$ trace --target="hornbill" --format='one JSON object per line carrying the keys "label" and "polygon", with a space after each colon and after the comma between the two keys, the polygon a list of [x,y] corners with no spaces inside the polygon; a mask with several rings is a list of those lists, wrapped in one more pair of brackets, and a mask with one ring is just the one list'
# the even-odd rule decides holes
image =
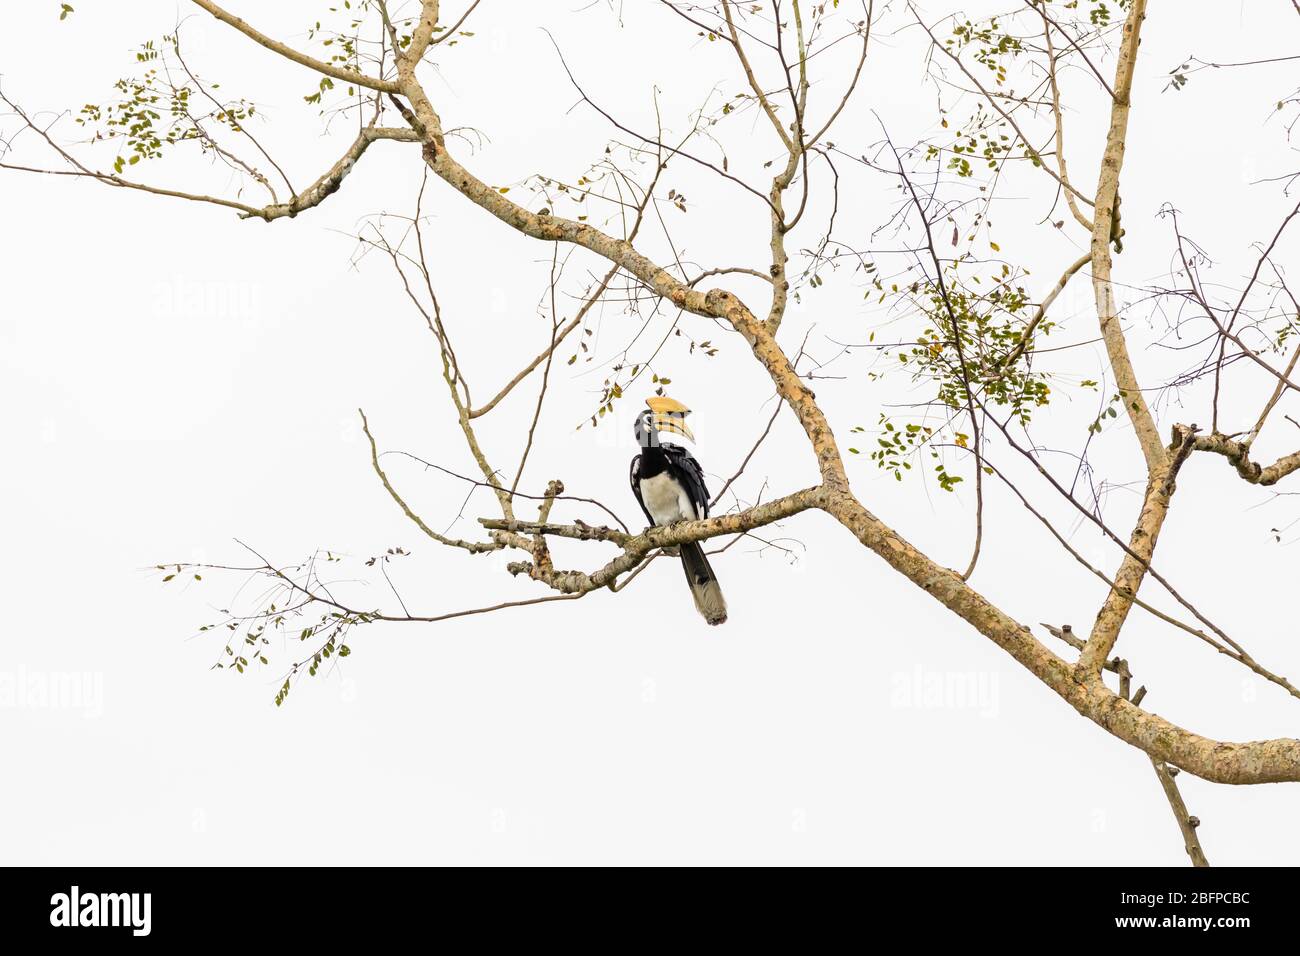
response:
{"label": "hornbill", "polygon": [[[685,447],[660,441],[660,431],[674,432],[694,441],[694,435],[684,421],[690,409],[671,398],[656,396],[645,400],[650,409],[641,413],[635,421],[634,431],[642,451],[631,461],[630,480],[633,493],[652,525],[667,525],[680,521],[708,517],[709,497],[701,466]],[[727,618],[726,604],[717,580],[699,543],[689,542],[679,545],[678,549],[696,607],[710,626],[724,623]]]}

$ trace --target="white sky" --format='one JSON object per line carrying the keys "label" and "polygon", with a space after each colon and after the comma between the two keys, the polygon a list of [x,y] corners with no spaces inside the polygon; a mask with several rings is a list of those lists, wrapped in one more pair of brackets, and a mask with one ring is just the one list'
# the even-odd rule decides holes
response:
{"label": "white sky", "polygon": [[[447,406],[429,333],[376,257],[352,270],[349,233],[366,213],[410,211],[421,169],[411,146],[382,142],[323,208],[268,226],[216,210],[52,177],[1,173],[0,393],[5,429],[0,678],[46,688],[63,675],[84,675],[91,706],[44,706],[22,695],[0,699],[0,733],[8,782],[0,799],[1,858],[10,863],[1184,863],[1179,834],[1146,758],[1085,721],[998,650],[817,514],[782,525],[802,559],[739,545],[715,562],[732,610],[727,626],[710,630],[697,619],[677,568],[661,561],[625,593],[438,624],[362,629],[341,667],[297,686],[283,709],[271,704],[288,654],[245,676],[210,669],[219,641],[191,635],[240,585],[231,576],[163,587],[145,569],[162,560],[243,561],[236,537],[283,564],[325,547],[361,560],[397,544],[415,552],[392,573],[411,611],[428,614],[534,596],[541,587],[507,577],[502,556],[470,558],[425,543],[376,482],[354,410],[365,408],[380,444],[471,471]],[[653,87],[666,125],[678,131],[715,82],[723,96],[742,88],[721,44],[705,44],[650,0],[625,0],[621,24],[604,4],[488,1],[473,19],[474,38],[439,54],[426,80],[448,127],[475,126],[487,142],[459,153],[488,183],[516,186],[533,171],[574,179],[603,151],[610,126],[576,101],[543,26],[594,98],[638,129],[653,125]],[[1296,167],[1269,107],[1295,87],[1286,67],[1198,73],[1183,93],[1162,93],[1167,73],[1190,52],[1220,62],[1289,54],[1300,22],[1289,7],[1201,2],[1153,5],[1143,45],[1124,180],[1126,243],[1117,278],[1136,287],[1167,273],[1173,244],[1155,210],[1171,201],[1230,280],[1283,213],[1277,187],[1250,184]],[[1294,507],[1240,482],[1220,459],[1195,460],[1184,473],[1156,565],[1263,662],[1295,678],[1300,654],[1283,602],[1294,583],[1294,552],[1267,532],[1294,519]],[[538,315],[551,249],[515,235],[435,180],[426,195],[438,296],[477,396],[485,397],[546,343],[550,321]],[[113,80],[136,69],[128,50],[169,30],[186,4],[84,2],[60,25],[55,4],[17,4],[0,39],[4,92],[35,111],[107,99]],[[1187,636],[1136,611],[1120,641],[1155,711],[1197,732],[1231,741],[1298,734],[1298,702]],[[262,133],[297,183],[313,180],[350,141],[344,123],[329,137],[302,101],[314,78],[198,15],[184,29],[202,74],[265,105]],[[1104,593],[1003,490],[990,485],[986,550],[972,583],[1023,622],[1070,621],[1085,631]],[[694,410],[699,454],[716,485],[732,473],[768,420],[770,388],[736,337],[688,319],[688,334],[723,346],[712,360],[671,344],[655,365]],[[637,392],[601,430],[574,429],[598,400],[602,370],[559,365],[524,486],[536,492],[553,476],[635,517],[626,477]],[[1300,853],[1295,787],[1224,788],[1179,777],[1213,864],[1284,863]],[[766,211],[744,192],[678,163],[664,181],[686,195],[690,212],[662,209],[674,239],[699,264],[765,267]],[[835,141],[851,152],[879,139],[879,120],[904,144],[931,127],[935,96],[922,81],[916,33],[883,34]],[[862,501],[943,563],[964,566],[971,536],[971,496],[888,478],[862,456],[849,462]],[[1040,227],[1049,191],[1033,178],[1009,184],[995,238],[1039,294],[1082,249],[1077,230]],[[898,334],[846,270],[792,308],[781,341],[828,357],[837,341]],[[919,400],[902,379],[869,383],[864,357],[838,363],[816,387],[845,447],[885,404]],[[1102,354],[1091,346],[1060,357],[1061,393],[1035,437],[1077,451],[1097,408],[1077,380],[1102,377]],[[813,480],[811,456],[787,413],[741,483],[742,496],[783,494]],[[883,180],[848,171],[840,200],[845,236],[863,243],[897,204]],[[456,517],[465,488],[391,457],[389,473],[436,527]],[[1105,105],[1076,77],[1070,160],[1079,182],[1092,185]],[[530,380],[482,428],[491,456],[510,469],[537,393]],[[731,170],[761,183],[770,132],[747,116],[725,132]],[[1112,485],[1142,478],[1132,434],[1112,424],[1091,451]],[[235,7],[271,34],[298,42],[320,8],[302,3]],[[1082,552],[1112,571],[1118,556],[1037,485],[1034,491]],[[1060,298],[1061,344],[1096,336],[1086,280]],[[1137,364],[1151,378],[1172,367],[1137,312]],[[183,163],[146,170],[157,181],[228,185],[220,174]],[[610,308],[595,353],[608,359],[633,325]],[[1113,527],[1127,528],[1137,498],[1121,488],[1107,502]],[[1161,426],[1209,418],[1190,395],[1187,408],[1160,406]],[[560,550],[562,563],[591,568],[610,551],[580,545]],[[1286,425],[1274,424],[1258,452],[1288,452]],[[796,246],[814,244],[826,207],[819,199]],[[351,592],[392,606],[381,578]],[[665,257],[663,233],[647,230],[645,251]],[[959,685],[976,693],[927,698],[926,688]],[[574,258],[569,293],[596,260]],[[1257,408],[1258,382],[1232,413]],[[25,139],[23,159],[53,162]],[[954,8],[929,2],[930,20]]]}

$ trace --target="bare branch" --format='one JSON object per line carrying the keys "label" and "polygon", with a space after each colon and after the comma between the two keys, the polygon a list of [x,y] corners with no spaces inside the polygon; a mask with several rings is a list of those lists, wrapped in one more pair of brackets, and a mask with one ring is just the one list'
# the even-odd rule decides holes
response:
{"label": "bare branch", "polygon": [[432,530],[409,506],[395,489],[380,465],[376,443],[370,431],[367,418],[362,410],[358,409],[363,425],[363,430],[370,444],[372,466],[385,489],[406,515],[424,534],[440,544],[463,549],[473,554],[499,550],[500,545],[494,542],[471,542],[459,539],[451,539]]}
{"label": "bare branch", "polygon": [[135,190],[161,196],[216,205],[236,210],[245,219],[261,219],[267,222],[286,217],[292,218],[301,212],[317,206],[339,189],[343,181],[370,146],[378,140],[392,140],[404,142],[420,142],[420,136],[410,129],[368,126],[363,129],[341,158],[311,186],[287,202],[258,207],[225,198],[158,187],[129,180],[119,174],[101,172],[85,165],[57,143],[48,131],[36,126],[19,106],[0,93],[0,99],[18,115],[26,127],[37,133],[71,168],[67,170],[50,170],[0,162],[0,168],[26,172],[90,179],[107,185]]}
{"label": "bare branch", "polygon": [[[907,5],[915,20],[930,37],[933,47],[954,62],[971,83],[978,89],[988,103],[1011,127],[1027,150],[1032,150],[1031,141],[1024,133],[1009,111],[1003,108],[998,101],[998,97],[987,90],[976,76],[968,69],[963,61],[935,36],[931,27],[926,24],[910,0]],[[1092,206],[1094,201],[1080,192],[1047,165],[1043,163],[1040,167],[1063,188],[1074,195],[1080,201]]]}
{"label": "bare branch", "polygon": [[1184,840],[1184,847],[1194,867],[1202,868],[1211,866],[1200,844],[1197,828],[1200,822],[1197,818],[1190,815],[1174,780],[1176,768],[1154,758],[1150,758],[1156,774],[1178,824]]}
{"label": "bare branch", "polygon": [[[1047,67],[1050,84],[1053,117],[1055,126],[1055,150],[1060,181],[1069,183],[1069,178],[1065,153],[1063,122],[1057,71],[1057,59],[1051,38],[1051,27],[1053,23],[1047,14],[1045,4],[1040,4],[1037,8],[1044,20],[1044,35],[1047,52]],[[1093,222],[1079,208],[1075,192],[1071,189],[1065,189],[1064,194],[1069,208],[1076,221],[1091,233],[1093,229]],[[1103,84],[1114,100],[1113,92],[1103,79]],[[1074,41],[1067,35],[1067,40]]]}
{"label": "bare branch", "polygon": [[191,0],[199,7],[264,47],[292,61],[328,76],[385,93],[395,93],[400,91],[400,85],[395,81],[372,77],[356,71],[338,67],[307,55],[265,35],[243,20],[231,14],[210,0]]}
{"label": "bare branch", "polygon": [[1091,253],[1086,253],[1068,267],[1039,305],[1030,321],[1026,326],[1019,339],[1007,355],[998,362],[999,368],[1010,368],[1021,357],[1032,340],[1035,331],[1045,316],[1047,311],[1067,285],[1070,278],[1091,260]]}
{"label": "bare branch", "polygon": [[273,205],[245,213],[245,218],[260,218],[268,222],[281,218],[292,218],[304,211],[320,204],[341,187],[343,181],[372,144],[380,140],[391,140],[403,142],[420,142],[420,136],[412,130],[403,128],[391,128],[370,126],[363,129],[341,158],[309,187],[287,203]]}

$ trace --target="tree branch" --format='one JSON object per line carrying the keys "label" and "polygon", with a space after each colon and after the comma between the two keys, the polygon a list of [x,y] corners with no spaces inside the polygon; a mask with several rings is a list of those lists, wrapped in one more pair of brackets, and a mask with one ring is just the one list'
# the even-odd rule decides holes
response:
{"label": "tree branch", "polygon": [[369,428],[367,419],[362,409],[357,409],[363,423],[363,431],[369,442],[371,453],[372,467],[385,489],[406,515],[421,531],[433,540],[441,544],[462,549],[474,554],[499,550],[501,546],[494,542],[471,542],[460,539],[451,539],[432,530],[409,506],[393,486],[379,463],[376,443]]}
{"label": "tree branch", "polygon": [[1093,286],[1101,332],[1119,393],[1146,460],[1149,474],[1153,480],[1167,464],[1166,452],[1136,376],[1118,316],[1111,276],[1112,266],[1111,248],[1112,232],[1118,200],[1119,177],[1125,153],[1125,140],[1130,109],[1132,83],[1147,0],[1132,0],[1126,22],[1116,70],[1115,95],[1094,205],[1094,225],[1091,244]]}
{"label": "tree branch", "polygon": [[292,218],[304,211],[319,205],[340,188],[344,180],[371,145],[378,140],[391,140],[405,142],[420,142],[420,136],[411,129],[368,126],[363,129],[341,158],[309,187],[286,203],[276,204],[243,213],[245,218],[259,218],[269,222],[282,218]]}
{"label": "tree branch", "polygon": [[1193,429],[1177,426],[1167,459],[1148,480],[1141,511],[1130,538],[1128,548],[1115,579],[1115,583],[1099,611],[1091,633],[1079,660],[1078,668],[1081,679],[1093,679],[1099,674],[1102,663],[1112,651],[1143,580],[1148,571],[1175,487],[1177,473],[1193,447],[1196,437]]}
{"label": "tree branch", "polygon": [[1262,466],[1250,459],[1250,446],[1248,442],[1234,440],[1219,432],[1203,436],[1197,436],[1193,449],[1222,455],[1228,459],[1242,478],[1248,482],[1268,487],[1300,468],[1300,451],[1284,456],[1270,465]]}
{"label": "tree branch", "polygon": [[307,55],[265,35],[243,20],[231,14],[210,0],[191,0],[199,7],[264,47],[292,61],[328,76],[385,93],[399,92],[399,84],[395,81],[371,77],[357,71],[338,67]]}

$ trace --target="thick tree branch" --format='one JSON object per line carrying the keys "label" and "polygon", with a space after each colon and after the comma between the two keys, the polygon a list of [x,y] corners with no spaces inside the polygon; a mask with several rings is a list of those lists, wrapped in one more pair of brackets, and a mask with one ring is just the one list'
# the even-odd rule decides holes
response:
{"label": "thick tree branch", "polygon": [[1194,430],[1181,426],[1175,426],[1174,440],[1163,462],[1148,480],[1141,511],[1130,538],[1127,550],[1115,579],[1115,583],[1099,611],[1089,638],[1079,660],[1079,672],[1082,679],[1095,679],[1114,646],[1143,580],[1149,569],[1161,529],[1167,516],[1178,472],[1196,442]]}
{"label": "thick tree branch", "polygon": [[830,497],[826,510],[892,567],[998,645],[1081,714],[1120,739],[1161,760],[1213,782],[1237,784],[1300,781],[1300,740],[1285,738],[1244,743],[1226,743],[1203,737],[1137,708],[1108,689],[1101,681],[1079,681],[1073,666],[1050,652],[1025,628],[960,579],[958,572],[940,567],[899,536],[852,497]]}
{"label": "thick tree branch", "polygon": [[1300,451],[1284,456],[1270,465],[1262,466],[1250,459],[1250,443],[1238,441],[1220,433],[1196,437],[1194,449],[1218,454],[1226,457],[1243,479],[1253,484],[1268,486],[1275,484],[1283,478],[1300,468]]}
{"label": "thick tree branch", "polygon": [[1115,96],[1094,205],[1094,223],[1091,246],[1093,288],[1101,332],[1119,393],[1146,460],[1149,474],[1152,480],[1167,464],[1166,452],[1133,367],[1118,313],[1111,276],[1112,269],[1111,242],[1118,200],[1119,178],[1124,157],[1134,71],[1147,2],[1143,0],[1132,0],[1124,30],[1116,71]]}

